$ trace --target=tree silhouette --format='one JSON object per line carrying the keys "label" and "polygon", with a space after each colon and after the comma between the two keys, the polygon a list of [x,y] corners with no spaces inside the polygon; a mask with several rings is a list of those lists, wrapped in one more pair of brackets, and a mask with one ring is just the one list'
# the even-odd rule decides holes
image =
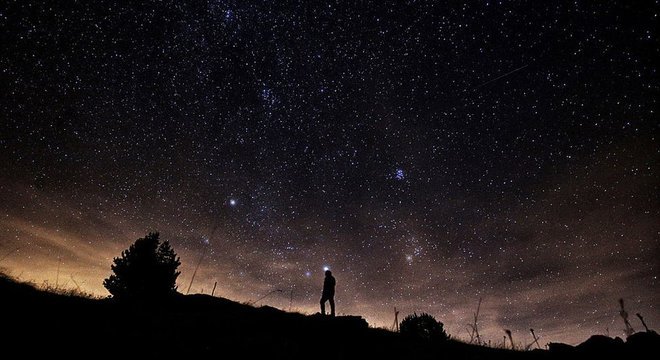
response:
{"label": "tree silhouette", "polygon": [[176,294],[176,280],[180,273],[177,268],[180,264],[180,260],[167,240],[160,244],[159,233],[155,232],[137,240],[126,250],[122,251],[121,257],[114,258],[112,268],[113,274],[102,283],[115,299],[125,301],[137,301],[163,299]]}
{"label": "tree silhouette", "polygon": [[415,313],[404,318],[400,325],[400,333],[404,335],[435,341],[443,341],[449,338],[443,327],[443,323],[438,321],[431,315],[424,313],[418,315]]}

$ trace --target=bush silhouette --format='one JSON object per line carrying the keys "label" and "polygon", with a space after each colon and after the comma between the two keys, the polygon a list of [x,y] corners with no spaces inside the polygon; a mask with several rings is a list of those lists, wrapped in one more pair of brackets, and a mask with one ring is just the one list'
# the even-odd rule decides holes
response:
{"label": "bush silhouette", "polygon": [[163,299],[176,294],[176,280],[180,273],[176,270],[180,264],[180,260],[170,245],[168,241],[159,242],[159,233],[155,232],[137,240],[128,249],[123,251],[120,257],[114,258],[112,268],[113,274],[102,283],[115,299],[123,301],[137,301]]}
{"label": "bush silhouette", "polygon": [[424,313],[418,315],[415,313],[404,318],[400,325],[400,333],[407,336],[425,339],[435,341],[443,341],[449,338],[443,327],[443,323],[438,321],[431,315]]}

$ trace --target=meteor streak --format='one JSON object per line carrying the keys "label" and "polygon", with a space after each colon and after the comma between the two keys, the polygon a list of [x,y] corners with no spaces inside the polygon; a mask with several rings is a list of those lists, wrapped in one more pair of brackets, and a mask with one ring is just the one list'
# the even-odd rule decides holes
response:
{"label": "meteor streak", "polygon": [[510,75],[529,66],[529,64],[527,64],[523,66],[506,73],[488,81],[481,84],[473,88],[472,90],[476,90],[488,84],[505,77]]}

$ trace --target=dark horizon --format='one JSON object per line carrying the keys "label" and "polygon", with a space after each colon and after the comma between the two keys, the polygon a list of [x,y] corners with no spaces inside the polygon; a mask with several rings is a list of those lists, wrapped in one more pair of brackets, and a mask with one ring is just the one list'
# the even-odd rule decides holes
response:
{"label": "dark horizon", "polygon": [[408,4],[373,3],[358,7],[298,2],[147,2],[139,6],[99,0],[91,4],[21,2],[0,4],[0,81],[4,90],[0,96],[0,268],[19,278],[71,287],[74,280],[87,291],[106,296],[101,281],[109,275],[112,258],[148,231],[159,231],[183,259],[178,289],[185,293],[201,255],[205,253],[190,292],[209,292],[217,280],[216,295],[239,301],[253,301],[277,289],[260,303],[310,313],[317,312],[325,266],[337,278],[337,313],[363,316],[373,326],[390,327],[395,307],[405,314],[427,312],[443,323],[450,335],[464,339],[479,299],[483,298],[479,327],[485,339],[500,342],[505,328],[513,330],[513,338],[529,344],[533,327],[542,340],[576,344],[595,334],[624,335],[617,300],[624,297],[635,330],[642,329],[634,314],[640,312],[652,329],[660,327],[658,264],[660,224],[657,127],[657,5],[645,2],[596,4],[577,2],[554,4],[489,2],[454,6],[421,1]]}

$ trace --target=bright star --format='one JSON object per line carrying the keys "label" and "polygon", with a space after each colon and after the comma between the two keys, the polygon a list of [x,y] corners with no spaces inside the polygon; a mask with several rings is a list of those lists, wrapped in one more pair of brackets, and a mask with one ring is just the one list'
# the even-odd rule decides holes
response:
{"label": "bright star", "polygon": [[323,270],[326,271],[330,270],[330,267],[326,265],[326,266],[323,267]]}
{"label": "bright star", "polygon": [[233,206],[237,205],[237,200],[233,199],[230,199],[229,201],[229,205],[232,206]]}

